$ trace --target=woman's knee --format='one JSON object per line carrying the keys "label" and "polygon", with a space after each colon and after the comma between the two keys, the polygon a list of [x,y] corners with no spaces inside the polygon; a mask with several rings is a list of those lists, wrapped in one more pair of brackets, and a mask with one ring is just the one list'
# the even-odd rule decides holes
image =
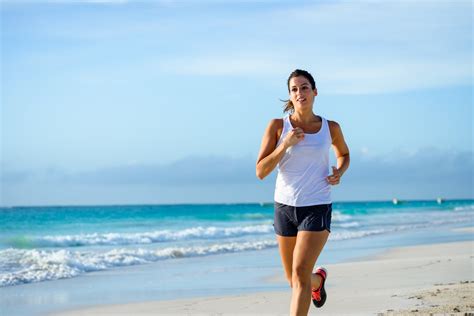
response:
{"label": "woman's knee", "polygon": [[297,266],[293,268],[292,274],[291,285],[296,285],[300,287],[310,287],[311,285],[311,272],[312,272],[311,268],[303,265],[299,266]]}
{"label": "woman's knee", "polygon": [[285,277],[288,282],[291,288],[292,286],[292,276],[291,267],[289,270],[288,268],[285,272]]}

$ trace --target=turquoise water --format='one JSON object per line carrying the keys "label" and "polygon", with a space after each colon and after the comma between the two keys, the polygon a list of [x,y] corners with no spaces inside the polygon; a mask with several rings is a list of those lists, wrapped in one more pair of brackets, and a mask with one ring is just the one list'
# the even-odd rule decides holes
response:
{"label": "turquoise water", "polygon": [[[10,286],[83,276],[90,272],[110,270],[115,268],[171,260],[254,251],[261,251],[277,247],[273,230],[273,204],[233,204],[211,205],[154,205],[98,206],[23,207],[0,208],[0,287]],[[449,200],[439,204],[435,201],[403,201],[395,206],[391,201],[375,202],[339,202],[333,204],[333,209],[330,241],[337,242],[354,240],[358,243],[373,242],[373,237],[414,232],[426,228],[460,225],[472,226],[474,222],[474,200]]]}

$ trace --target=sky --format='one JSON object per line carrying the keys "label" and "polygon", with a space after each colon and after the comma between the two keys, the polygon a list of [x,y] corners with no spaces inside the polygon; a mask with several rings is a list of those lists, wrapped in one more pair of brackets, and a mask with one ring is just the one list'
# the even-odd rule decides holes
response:
{"label": "sky", "polygon": [[[104,0],[63,0],[49,1],[1,0],[1,170],[0,205],[79,205],[272,202],[276,171],[263,180],[255,178],[255,165],[264,130],[271,119],[284,116],[282,100],[288,98],[287,78],[294,69],[306,69],[315,77],[318,93],[314,105],[314,113],[339,123],[350,150],[351,164],[338,185],[332,187],[333,201],[346,201],[399,199],[474,198],[473,119],[472,100],[473,96],[472,1],[294,1],[172,0],[150,1]],[[331,165],[336,165],[335,153],[331,150]]]}

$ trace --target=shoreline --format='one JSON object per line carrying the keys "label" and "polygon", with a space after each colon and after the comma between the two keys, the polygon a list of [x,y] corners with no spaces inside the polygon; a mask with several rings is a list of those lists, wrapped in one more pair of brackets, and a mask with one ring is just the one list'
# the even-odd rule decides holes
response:
{"label": "shoreline", "polygon": [[[385,315],[444,313],[459,313],[474,312],[474,273],[472,268],[474,263],[474,240],[439,243],[424,245],[391,248],[366,260],[331,264],[326,266],[329,272],[326,287],[329,296],[324,307],[317,310],[314,306],[310,307],[309,315],[366,315],[370,314]],[[184,299],[95,306],[47,314],[53,316],[104,315],[204,315],[217,314],[222,315],[241,314],[288,315],[291,292],[289,288],[282,291],[248,293],[239,295],[204,297]],[[283,276],[279,275],[268,279],[269,282],[285,282]],[[474,228],[465,228],[466,232],[472,233]]]}

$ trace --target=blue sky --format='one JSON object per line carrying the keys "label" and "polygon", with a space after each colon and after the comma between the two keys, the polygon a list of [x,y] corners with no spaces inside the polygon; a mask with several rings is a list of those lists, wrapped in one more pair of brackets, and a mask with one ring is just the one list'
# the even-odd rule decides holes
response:
{"label": "blue sky", "polygon": [[1,5],[2,29],[1,74],[2,156],[1,205],[261,202],[272,201],[275,172],[263,181],[256,179],[254,167],[263,132],[270,119],[283,116],[281,99],[287,98],[286,79],[295,68],[306,69],[314,75],[319,92],[313,112],[340,123],[351,151],[351,166],[339,186],[333,187],[333,200],[431,199],[440,196],[448,198],[473,198],[472,67],[472,3],[468,1],[197,1],[114,1],[14,1],[2,0]]}

